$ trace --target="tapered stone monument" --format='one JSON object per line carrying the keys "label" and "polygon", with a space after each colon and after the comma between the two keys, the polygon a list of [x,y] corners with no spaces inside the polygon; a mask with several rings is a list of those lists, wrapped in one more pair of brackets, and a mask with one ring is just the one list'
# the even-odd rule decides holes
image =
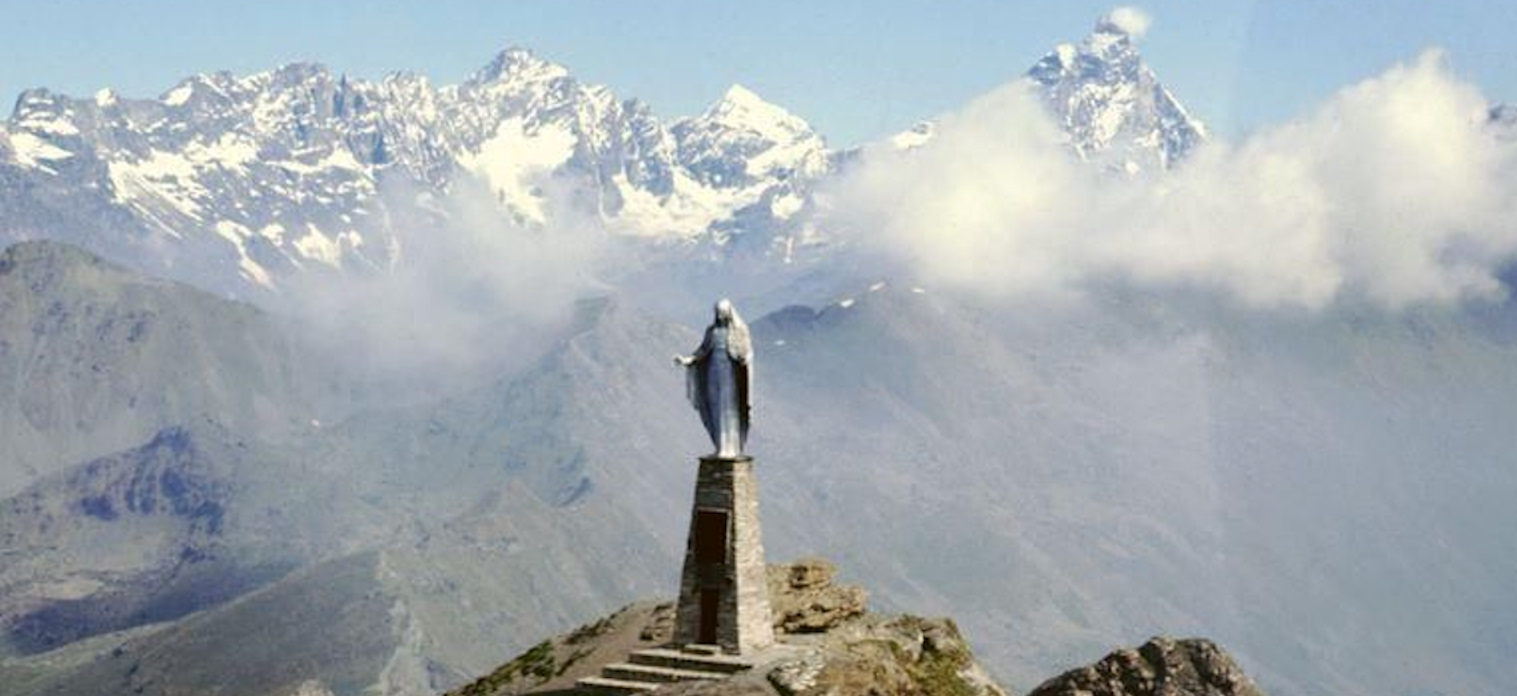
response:
{"label": "tapered stone monument", "polygon": [[677,609],[674,641],[679,646],[710,645],[732,654],[750,653],[773,644],[774,637],[768,593],[754,460],[743,454],[749,423],[753,352],[748,330],[728,300],[716,303],[715,318],[695,355],[676,357],[676,362],[687,368],[687,394],[700,416],[717,451],[699,461]]}

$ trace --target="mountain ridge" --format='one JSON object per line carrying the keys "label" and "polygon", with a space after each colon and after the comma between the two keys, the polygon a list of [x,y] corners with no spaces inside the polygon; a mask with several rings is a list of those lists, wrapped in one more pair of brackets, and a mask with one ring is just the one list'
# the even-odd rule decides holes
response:
{"label": "mountain ridge", "polygon": [[185,284],[143,276],[71,245],[46,239],[15,244],[0,253],[0,362],[0,434],[7,444],[7,466],[0,469],[0,495],[13,492],[59,467],[142,443],[162,428],[209,416],[244,434],[266,434],[308,427],[311,420],[336,417],[353,393],[340,367],[321,357],[280,320],[248,304],[226,300]]}
{"label": "mountain ridge", "polygon": [[[440,196],[461,176],[483,180],[507,216],[526,226],[548,224],[546,189],[568,188],[567,195],[582,211],[631,236],[688,243],[740,208],[752,205],[800,171],[815,176],[830,167],[823,142],[808,126],[740,88],[699,117],[662,122],[641,101],[619,98],[604,86],[581,83],[565,68],[515,46],[507,48],[462,83],[437,87],[414,73],[395,72],[375,82],[349,78],[317,63],[298,62],[240,77],[223,72],[189,76],[157,99],[69,98],[41,88],[24,91],[0,134],[0,180],[16,179],[0,223],[0,235],[51,233],[148,270],[187,278],[217,291],[255,297],[273,290],[289,273],[382,270],[398,260],[398,239],[381,219],[400,200],[386,196],[387,186],[404,184]],[[749,173],[744,157],[768,158]],[[794,142],[770,141],[777,131]]]}
{"label": "mountain ridge", "polygon": [[[0,241],[46,234],[150,273],[184,280],[221,294],[269,303],[286,294],[292,278],[380,274],[403,262],[411,243],[390,221],[478,183],[501,219],[530,228],[593,223],[654,248],[653,254],[688,264],[758,265],[755,274],[828,254],[833,239],[816,225],[816,190],[843,170],[859,152],[833,149],[804,119],[735,84],[700,114],[662,119],[641,101],[579,80],[565,67],[513,45],[457,84],[435,85],[424,76],[402,70],[373,81],[351,78],[318,63],[296,62],[242,76],[217,71],[189,76],[156,98],[132,100],[105,89],[91,98],[71,98],[42,88],[23,91],[0,136]],[[1154,76],[1128,39],[1103,22],[1077,49],[1066,43],[1028,71],[1077,155],[1119,171],[1155,171],[1174,165],[1206,132]],[[893,147],[917,147],[933,138],[929,127],[895,137]]]}

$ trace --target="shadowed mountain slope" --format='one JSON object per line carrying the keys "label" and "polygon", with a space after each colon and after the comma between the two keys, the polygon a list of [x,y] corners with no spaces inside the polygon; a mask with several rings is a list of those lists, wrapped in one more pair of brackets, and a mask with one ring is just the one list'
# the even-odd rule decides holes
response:
{"label": "shadowed mountain slope", "polygon": [[0,254],[0,438],[6,449],[0,456],[0,496],[12,493],[40,477],[88,458],[139,445],[160,429],[208,416],[240,434],[271,434],[308,426],[313,419],[335,418],[345,397],[340,379],[275,320],[249,305],[229,302],[184,285],[144,277],[108,263],[66,244],[41,241],[15,244]]}

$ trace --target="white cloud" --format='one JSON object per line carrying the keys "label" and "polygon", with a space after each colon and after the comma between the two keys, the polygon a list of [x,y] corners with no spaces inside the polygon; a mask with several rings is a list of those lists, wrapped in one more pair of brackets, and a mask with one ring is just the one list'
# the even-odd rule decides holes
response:
{"label": "white cloud", "polygon": [[543,205],[553,206],[551,226],[518,225],[484,182],[461,176],[443,198],[401,183],[384,187],[386,222],[397,236],[401,256],[392,268],[370,274],[316,277],[291,289],[292,310],[355,367],[385,378],[468,376],[478,371],[487,373],[535,356],[569,317],[575,299],[602,287],[598,278],[609,240],[599,222],[579,214],[562,202],[573,198],[573,191],[545,191]]}
{"label": "white cloud", "polygon": [[1146,33],[1152,22],[1151,16],[1141,9],[1130,6],[1119,6],[1112,10],[1103,17],[1101,25],[1114,28],[1129,35],[1134,40],[1141,39]]}
{"label": "white cloud", "polygon": [[1036,95],[1020,81],[997,90],[942,120],[938,139],[910,152],[876,152],[834,192],[834,222],[861,231],[936,282],[956,283],[999,295],[1062,293],[1114,279],[1156,287],[1196,287],[1223,291],[1249,305],[1319,308],[1350,295],[1390,307],[1500,295],[1499,267],[1517,256],[1517,142],[1494,137],[1486,117],[1488,104],[1476,89],[1450,75],[1440,52],[1434,51],[1340,92],[1313,113],[1235,144],[1209,143],[1177,170],[1151,178],[1129,179],[1101,174],[1070,157]]}

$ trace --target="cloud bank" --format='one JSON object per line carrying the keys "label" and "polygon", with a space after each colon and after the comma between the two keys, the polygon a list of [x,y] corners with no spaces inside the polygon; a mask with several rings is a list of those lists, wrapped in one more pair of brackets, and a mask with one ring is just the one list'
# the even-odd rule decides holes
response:
{"label": "cloud bank", "polygon": [[1477,89],[1451,74],[1440,51],[1432,51],[1340,92],[1310,114],[1235,143],[1210,142],[1171,172],[1131,179],[1101,173],[1071,156],[1031,87],[1021,81],[1000,88],[941,120],[937,138],[920,148],[902,152],[875,151],[831,192],[833,224],[857,231],[857,243],[879,245],[935,282],[963,286],[999,296],[1076,293],[1092,282],[1124,281],[1148,287],[1184,287],[1221,291],[1250,306],[1320,308],[1344,298],[1364,299],[1388,308],[1499,297],[1504,290],[1496,274],[1517,255],[1517,140],[1498,137],[1489,117],[1489,104]]}
{"label": "cloud bank", "polygon": [[395,235],[399,253],[392,267],[370,273],[314,278],[291,290],[293,313],[315,331],[317,339],[348,361],[352,369],[382,380],[462,378],[493,373],[536,357],[558,333],[557,328],[568,320],[575,300],[602,288],[598,276],[609,253],[604,228],[566,204],[573,192],[548,191],[555,224],[546,227],[516,223],[483,182],[463,176],[443,197],[404,184],[382,187],[387,226]]}

